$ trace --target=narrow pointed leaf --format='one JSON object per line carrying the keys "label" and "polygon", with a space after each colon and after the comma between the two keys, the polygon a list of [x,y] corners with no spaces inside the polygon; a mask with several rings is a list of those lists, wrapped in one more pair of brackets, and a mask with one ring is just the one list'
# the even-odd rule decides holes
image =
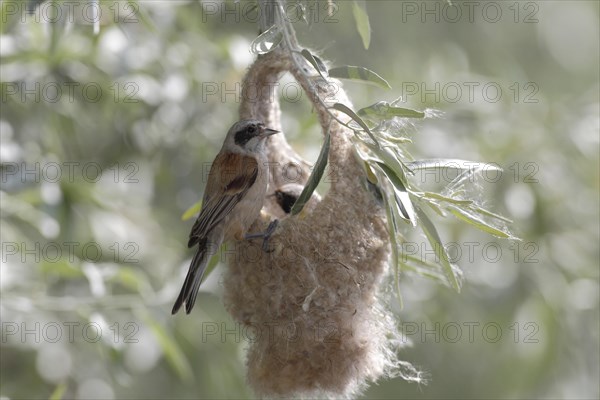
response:
{"label": "narrow pointed leaf", "polygon": [[487,223],[482,219],[457,207],[449,207],[448,210],[459,219],[464,221],[472,225],[480,230],[501,238],[511,238],[510,234],[499,229]]}
{"label": "narrow pointed leaf", "polygon": [[400,309],[403,309],[403,301],[400,288],[400,263],[398,247],[396,237],[396,227],[397,229],[395,218],[392,211],[393,206],[389,203],[389,199],[386,195],[386,211],[388,226],[388,231],[389,235],[392,254],[391,257],[391,263],[393,268],[394,274],[394,280],[398,302]]}
{"label": "narrow pointed leaf", "polygon": [[441,217],[446,217],[446,215],[440,207],[438,203],[434,201],[430,200],[425,202],[427,203],[426,204],[437,214]]}
{"label": "narrow pointed leaf", "polygon": [[186,221],[194,216],[199,213],[202,207],[202,202],[201,200],[195,203],[190,207],[182,214],[181,219],[182,221]]}
{"label": "narrow pointed leaf", "polygon": [[406,271],[415,273],[419,275],[427,278],[431,278],[440,282],[446,284],[447,282],[445,275],[440,269],[439,265],[430,263],[426,260],[410,255],[406,254],[402,254],[400,258],[400,263]]}
{"label": "narrow pointed leaf", "polygon": [[416,226],[417,222],[417,219],[413,205],[408,192],[404,184],[400,178],[395,174],[393,170],[383,163],[379,163],[379,165],[392,184],[395,192],[396,198],[401,208],[402,212],[404,218],[410,221],[413,226]]}
{"label": "narrow pointed leaf", "polygon": [[420,192],[422,193],[415,192],[414,195],[425,199],[431,199],[438,200],[458,205],[465,206],[471,205],[473,202],[472,200],[468,200],[456,199],[432,192]]}
{"label": "narrow pointed leaf", "polygon": [[360,109],[357,113],[360,117],[366,118],[374,122],[377,122],[391,119],[395,117],[402,118],[425,118],[426,114],[423,112],[411,109],[393,106],[385,101],[380,101],[370,106]]}
{"label": "narrow pointed leaf", "polygon": [[355,0],[353,4],[353,14],[359,34],[360,35],[365,49],[369,48],[371,37],[371,29],[368,15],[366,11],[366,1],[361,1]]}
{"label": "narrow pointed leaf", "polygon": [[375,132],[379,138],[390,143],[390,146],[397,146],[400,144],[410,144],[414,142],[409,138],[402,136],[394,136],[385,131],[379,129],[375,131]]}
{"label": "narrow pointed leaf", "polygon": [[467,181],[472,180],[475,170],[471,169],[467,169],[469,170],[465,170],[451,181],[442,192],[444,195],[448,195],[450,197],[455,197],[460,193],[464,193],[464,189],[460,189]]}
{"label": "narrow pointed leaf", "polygon": [[329,76],[335,78],[356,80],[374,84],[383,88],[391,89],[391,87],[387,81],[379,75],[373,71],[363,67],[357,66],[345,66],[333,68],[328,71]]}
{"label": "narrow pointed leaf", "polygon": [[508,224],[512,224],[513,222],[512,220],[495,213],[492,212],[483,208],[475,206],[470,206],[469,209],[481,214],[501,221]]}
{"label": "narrow pointed leaf", "polygon": [[393,152],[389,146],[382,146],[377,148],[368,144],[367,143],[367,147],[378,157],[376,158],[372,157],[372,161],[378,163],[382,163],[393,170],[396,175],[400,178],[405,187],[408,187],[408,182],[405,170],[408,170],[397,154]]}
{"label": "narrow pointed leaf", "polygon": [[318,56],[314,55],[313,56],[313,57],[315,61],[322,76],[326,77],[330,76],[328,74],[328,70],[325,64]]}
{"label": "narrow pointed leaf", "polygon": [[377,147],[380,147],[379,143],[370,129],[366,123],[348,107],[345,105],[340,103],[336,103],[331,107],[347,115],[359,125],[369,136],[373,141]]}
{"label": "narrow pointed leaf", "polygon": [[291,215],[296,215],[301,212],[301,211],[310,198],[320,182],[326,167],[328,161],[328,157],[330,146],[330,135],[328,131],[325,137],[324,142],[319,155],[309,179],[302,192],[292,207],[291,212],[290,210]]}
{"label": "narrow pointed leaf", "polygon": [[49,400],[62,400],[67,388],[67,384],[64,382],[62,382],[57,385],[52,393],[49,398]]}
{"label": "narrow pointed leaf", "polygon": [[370,182],[376,185],[377,183],[378,185],[378,180],[376,176],[368,162],[364,162],[364,167],[366,172],[367,178]]}
{"label": "narrow pointed leaf", "polygon": [[281,42],[283,38],[283,34],[282,33],[277,25],[273,25],[273,26],[254,39],[250,46],[251,52],[255,54],[265,54],[271,51],[278,46]]}
{"label": "narrow pointed leaf", "polygon": [[456,275],[453,267],[450,263],[448,255],[435,226],[426,214],[418,207],[416,207],[416,212],[419,218],[420,224],[432,247],[443,269],[449,284],[458,292],[460,292],[460,286],[459,279]]}
{"label": "narrow pointed leaf", "polygon": [[309,50],[305,49],[304,48],[301,52],[302,55],[324,79],[327,79],[328,75],[327,69],[325,65],[320,59],[320,58],[312,54]]}

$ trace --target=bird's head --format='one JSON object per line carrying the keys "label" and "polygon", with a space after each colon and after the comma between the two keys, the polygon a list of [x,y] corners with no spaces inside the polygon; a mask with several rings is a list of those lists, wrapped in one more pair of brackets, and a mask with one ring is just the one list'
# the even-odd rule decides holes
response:
{"label": "bird's head", "polygon": [[280,132],[266,127],[265,124],[257,120],[240,120],[231,127],[228,133],[225,141],[225,145],[228,149],[235,150],[244,153],[256,153],[261,151],[263,147],[266,138]]}

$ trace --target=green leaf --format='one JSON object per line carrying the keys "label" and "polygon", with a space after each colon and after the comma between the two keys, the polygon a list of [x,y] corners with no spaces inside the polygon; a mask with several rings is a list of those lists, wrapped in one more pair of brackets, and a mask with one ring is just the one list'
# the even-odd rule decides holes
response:
{"label": "green leaf", "polygon": [[254,39],[250,46],[251,52],[255,54],[265,54],[271,51],[277,47],[281,42],[283,38],[283,34],[279,29],[278,25],[273,25],[273,26]]}
{"label": "green leaf", "polygon": [[448,210],[454,215],[458,218],[472,225],[478,229],[482,231],[486,232],[498,237],[503,238],[515,239],[511,234],[493,226],[482,219],[464,210],[457,207],[449,207]]}
{"label": "green leaf", "polygon": [[357,66],[345,66],[333,68],[328,71],[329,76],[335,78],[347,79],[363,81],[368,83],[372,83],[383,88],[391,89],[391,87],[387,81],[379,75],[373,71],[363,67]]}
{"label": "green leaf", "polygon": [[319,74],[322,78],[327,79],[328,75],[327,69],[325,65],[320,59],[320,58],[312,54],[309,50],[305,49],[304,48],[301,52],[302,56],[308,61]]}
{"label": "green leaf", "polygon": [[371,29],[368,15],[366,11],[366,1],[361,1],[355,0],[353,4],[353,13],[359,35],[360,35],[365,49],[369,48],[371,37]]}
{"label": "green leaf", "polygon": [[487,216],[504,222],[505,223],[511,224],[514,222],[513,221],[507,218],[480,207],[474,206],[473,205],[468,208],[470,209],[485,216]]}
{"label": "green leaf", "polygon": [[421,223],[420,224],[432,247],[444,271],[449,284],[458,292],[460,292],[460,286],[459,279],[456,274],[453,267],[450,263],[448,255],[435,226],[426,214],[418,207],[416,207],[416,212]]}
{"label": "green leaf", "polygon": [[392,184],[394,189],[396,200],[402,212],[404,218],[410,221],[413,226],[417,226],[417,221],[415,211],[408,192],[404,184],[400,178],[395,174],[393,170],[383,163],[377,163]]}
{"label": "green leaf", "polygon": [[159,323],[150,316],[146,316],[144,319],[146,323],[156,338],[163,352],[168,363],[184,382],[189,382],[193,379],[192,368],[178,344],[164,329]]}
{"label": "green leaf", "polygon": [[360,109],[357,113],[360,117],[366,118],[374,122],[391,119],[395,117],[402,118],[425,118],[426,114],[423,112],[405,108],[392,106],[387,101],[380,101],[370,106]]}
{"label": "green leaf", "polygon": [[441,217],[445,217],[446,215],[442,209],[441,209],[439,204],[435,201],[431,200],[427,200],[426,203],[433,211]]}
{"label": "green leaf", "polygon": [[471,200],[466,200],[456,199],[432,192],[412,192],[416,196],[425,199],[431,199],[438,200],[458,205],[465,206],[471,205],[474,202]]}
{"label": "green leaf", "polygon": [[464,194],[465,190],[461,189],[466,182],[470,182],[473,178],[476,171],[472,169],[465,170],[451,181],[444,189],[442,192],[445,194],[449,194],[451,197],[455,197],[455,195]]}
{"label": "green leaf", "polygon": [[380,147],[379,143],[371,131],[366,123],[348,107],[340,103],[336,103],[331,107],[347,115],[359,125],[366,132],[376,145],[378,147]]}
{"label": "green leaf", "polygon": [[401,144],[410,144],[414,142],[411,139],[404,136],[394,136],[391,134],[378,128],[375,132],[378,138],[384,142],[389,143],[390,146],[397,146]]}
{"label": "green leaf", "polygon": [[439,265],[430,263],[426,260],[406,254],[402,254],[400,258],[400,264],[407,270],[415,273],[422,276],[436,280],[442,283],[448,283],[444,274],[440,269]]}
{"label": "green leaf", "polygon": [[367,145],[372,152],[375,153],[376,157],[372,157],[369,161],[374,162],[378,164],[382,163],[393,170],[394,172],[402,182],[405,187],[409,187],[407,178],[405,170],[407,169],[402,162],[397,154],[391,150],[389,146],[385,146],[378,148]]}
{"label": "green leaf", "polygon": [[62,382],[57,385],[52,393],[49,398],[49,400],[62,400],[62,399],[67,388],[67,384],[64,382]]}
{"label": "green leaf", "polygon": [[191,218],[200,212],[202,207],[202,199],[194,204],[184,212],[181,218],[182,221],[185,221]]}
{"label": "green leaf", "polygon": [[314,191],[320,182],[326,167],[328,161],[328,157],[330,146],[330,135],[328,131],[325,137],[324,142],[317,160],[306,185],[290,211],[291,215],[298,215],[311,197]]}
{"label": "green leaf", "polygon": [[364,168],[367,176],[368,181],[376,185],[378,184],[378,180],[369,163],[365,161],[363,161]]}
{"label": "green leaf", "polygon": [[403,301],[400,288],[400,262],[397,242],[396,237],[396,231],[397,227],[390,202],[389,196],[385,196],[387,203],[385,208],[387,217],[388,227],[388,232],[390,239],[392,254],[391,262],[394,270],[394,281],[399,305],[400,309],[403,309]]}

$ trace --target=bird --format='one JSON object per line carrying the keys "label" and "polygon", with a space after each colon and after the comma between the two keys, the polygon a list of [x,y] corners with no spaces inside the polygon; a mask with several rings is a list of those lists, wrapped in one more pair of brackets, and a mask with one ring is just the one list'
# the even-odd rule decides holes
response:
{"label": "bird", "polygon": [[[287,183],[278,187],[270,196],[274,197],[274,199],[279,208],[284,214],[280,216],[275,212],[276,216],[282,217],[291,213],[292,208],[302,192],[304,188],[304,186],[297,183]],[[321,196],[316,191],[312,193],[311,197],[305,206],[305,209],[312,210],[321,200]]]}
{"label": "bird", "polygon": [[262,208],[268,185],[268,162],[265,146],[266,139],[280,131],[268,128],[260,121],[251,119],[238,121],[229,129],[221,149],[215,158],[209,172],[200,212],[189,235],[188,248],[198,246],[188,271],[180,293],[173,307],[172,314],[176,314],[184,303],[186,314],[190,313],[194,305],[202,278],[212,251],[219,248],[222,242],[245,239],[249,228],[258,216]]}

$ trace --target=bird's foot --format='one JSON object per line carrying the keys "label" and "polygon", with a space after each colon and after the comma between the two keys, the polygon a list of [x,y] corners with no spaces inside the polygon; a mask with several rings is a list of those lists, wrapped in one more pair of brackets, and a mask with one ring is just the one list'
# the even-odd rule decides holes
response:
{"label": "bird's foot", "polygon": [[268,244],[271,237],[275,231],[278,225],[279,220],[275,219],[275,220],[271,221],[267,228],[264,232],[244,235],[246,240],[258,239],[262,238],[263,240],[262,247],[262,251],[269,252],[273,251],[268,248]]}

